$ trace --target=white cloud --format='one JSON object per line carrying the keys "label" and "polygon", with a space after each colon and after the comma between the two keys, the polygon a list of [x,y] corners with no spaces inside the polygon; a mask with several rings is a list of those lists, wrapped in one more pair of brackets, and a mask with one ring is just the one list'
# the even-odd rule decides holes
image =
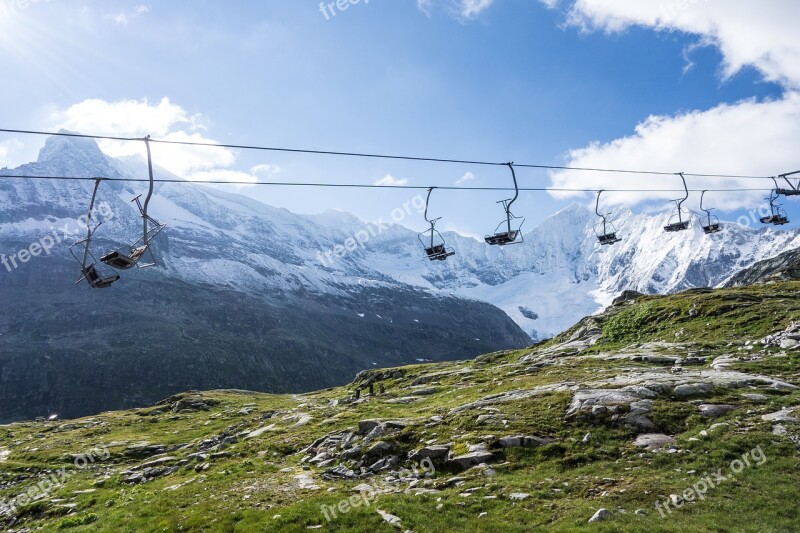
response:
{"label": "white cloud", "polygon": [[251,167],[250,172],[255,175],[256,174],[260,174],[269,175],[276,174],[281,172],[281,168],[279,166],[270,164],[259,164]]}
{"label": "white cloud", "polygon": [[108,14],[103,18],[114,21],[118,25],[128,25],[129,23],[137,18],[150,13],[151,11],[151,5],[139,4],[130,11],[125,11]]}
{"label": "white cloud", "polygon": [[[620,32],[632,26],[639,26],[662,31],[679,31],[700,36],[702,43],[718,46],[724,58],[724,75],[729,78],[747,66],[752,66],[761,71],[766,79],[793,88],[800,88],[800,41],[797,37],[797,22],[800,18],[800,3],[795,0],[764,0],[757,2],[749,0],[576,0],[568,2],[568,22],[587,31],[598,29],[610,32]],[[554,7],[560,2],[555,0],[539,0],[547,6]]]}
{"label": "white cloud", "polygon": [[457,180],[456,180],[455,184],[459,185],[470,182],[476,179],[475,175],[471,172],[466,172],[462,177]]}
{"label": "white cloud", "polygon": [[[699,40],[684,50],[685,72],[694,67],[690,55],[697,46],[717,46],[723,57],[723,75],[728,78],[747,66],[757,68],[765,79],[782,85],[786,92],[779,100],[758,101],[753,99],[675,115],[649,117],[637,126],[633,135],[606,143],[597,143],[569,152],[567,166],[657,170],[673,172],[719,173],[741,175],[771,175],[800,167],[796,152],[800,139],[800,42],[796,35],[795,21],[800,19],[800,3],[793,0],[772,0],[757,2],[744,0],[538,0],[548,7],[566,6],[568,23],[585,31],[621,32],[632,26],[650,28],[656,31],[678,31],[696,35]],[[656,188],[680,188],[679,178],[641,175],[599,174],[584,172],[554,172],[553,187],[590,189],[613,188],[651,189]],[[690,178],[690,188],[770,188],[771,181],[727,179]],[[760,200],[764,193],[714,193],[708,197],[724,210],[747,207]],[[641,193],[613,193],[603,201],[613,203],[635,203],[656,198],[669,199],[677,194]],[[554,196],[565,197],[573,194],[553,192]]]}
{"label": "white cloud", "polygon": [[373,183],[374,185],[385,186],[403,186],[408,184],[408,179],[403,178],[399,179],[388,174],[380,179],[375,180]]}
{"label": "white cloud", "polygon": [[468,19],[474,18],[492,5],[493,0],[461,0],[460,5],[460,13],[463,18]]}
{"label": "white cloud", "polygon": [[[109,102],[99,99],[88,99],[64,109],[55,110],[51,114],[51,128],[61,128],[86,134],[132,138],[142,138],[148,135],[159,140],[218,144],[202,133],[205,129],[203,115],[190,113],[167,98],[162,98],[157,104],[150,104],[146,99]],[[254,167],[249,174],[230,169],[236,164],[236,155],[231,149],[209,146],[190,146],[153,143],[151,147],[155,164],[179,176],[192,180],[256,181],[255,174],[269,170],[275,172],[278,168],[265,164]],[[105,153],[114,157],[136,155],[145,156],[143,142],[134,142],[99,140],[98,144]]]}
{"label": "white cloud", "polygon": [[[723,104],[706,111],[696,111],[674,116],[652,116],[637,126],[634,135],[603,144],[595,143],[587,147],[570,151],[567,165],[579,167],[639,169],[672,172],[716,173],[765,176],[796,170],[799,164],[797,149],[800,144],[800,92],[789,92],[780,100],[762,102],[748,100],[729,105]],[[551,174],[553,188],[604,189],[671,189],[682,187],[678,177],[597,173],[573,171],[560,171]],[[689,177],[689,186],[694,189],[745,188],[770,188],[773,184],[768,180],[753,180]],[[728,210],[751,206],[765,196],[762,192],[736,193],[711,193],[708,198],[720,208]],[[676,197],[675,193],[633,193],[611,193],[603,202],[632,204],[651,199],[669,199]],[[559,198],[574,197],[575,193],[553,192],[554,196]]]}
{"label": "white cloud", "polygon": [[16,139],[11,139],[6,141],[0,142],[0,167],[8,167],[12,166],[12,155],[21,151],[24,147],[23,143]]}
{"label": "white cloud", "polygon": [[456,18],[463,20],[470,20],[476,18],[493,4],[495,0],[439,0],[435,2],[435,0],[417,0],[417,8],[429,17],[435,4],[443,4],[445,9]]}
{"label": "white cloud", "polygon": [[417,8],[428,16],[430,16],[431,9],[432,5],[432,0],[417,0]]}

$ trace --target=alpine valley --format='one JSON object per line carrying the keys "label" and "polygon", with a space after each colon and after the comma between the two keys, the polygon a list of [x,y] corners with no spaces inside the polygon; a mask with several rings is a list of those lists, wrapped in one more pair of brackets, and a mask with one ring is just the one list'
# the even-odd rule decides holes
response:
{"label": "alpine valley", "polygon": [[[203,185],[159,183],[150,212],[168,226],[155,242],[158,268],[128,272],[111,289],[99,291],[74,282],[80,273],[67,248],[82,236],[76,219],[85,213],[94,182],[8,179],[0,181],[0,251],[8,258],[44,239],[60,241],[46,252],[0,269],[0,422],[57,414],[73,418],[111,409],[138,407],[185,390],[240,389],[280,393],[301,392],[344,384],[364,369],[467,358],[502,349],[518,349],[563,331],[583,317],[601,311],[624,290],[664,294],[691,288],[721,286],[737,271],[800,246],[800,230],[753,229],[729,222],[719,234],[708,237],[697,224],[688,232],[664,235],[664,216],[620,211],[614,217],[622,242],[602,249],[596,242],[594,213],[576,203],[526,231],[524,244],[497,250],[471,238],[447,232],[444,237],[457,254],[445,262],[426,262],[414,231],[392,223],[379,228],[350,214],[331,210],[314,216],[296,214]],[[34,176],[101,176],[113,179],[139,179],[147,173],[141,160],[109,158],[89,139],[54,137],[47,141],[37,161],[6,172]],[[93,246],[102,253],[122,244],[115,239],[136,234],[139,215],[131,201],[143,184],[108,181],[102,184],[97,201],[105,207]],[[323,255],[365,230],[371,234],[368,243],[341,257]],[[156,178],[177,178],[160,169]]]}

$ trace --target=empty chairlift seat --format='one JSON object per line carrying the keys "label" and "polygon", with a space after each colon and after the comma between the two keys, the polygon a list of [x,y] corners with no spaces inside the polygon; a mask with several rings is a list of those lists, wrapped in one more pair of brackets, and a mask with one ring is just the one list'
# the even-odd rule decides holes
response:
{"label": "empty chairlift seat", "polygon": [[601,245],[612,245],[616,243],[621,241],[621,239],[617,237],[617,233],[607,233],[609,234],[598,235],[598,240]]}
{"label": "empty chairlift seat", "polygon": [[455,255],[455,251],[447,248],[443,236],[435,229],[435,225],[441,218],[431,219],[428,218],[428,211],[431,195],[435,187],[431,187],[428,191],[424,215],[425,219],[430,225],[430,229],[418,235],[418,238],[424,249],[427,258],[431,261],[444,261],[449,257]]}
{"label": "empty chairlift seat", "polygon": [[97,271],[94,264],[89,264],[83,271],[84,277],[91,287],[96,288],[109,288],[112,284],[120,279],[120,275],[115,273],[108,276],[101,276]]}
{"label": "empty chairlift seat", "polygon": [[142,246],[131,249],[130,255],[126,255],[116,250],[101,257],[102,262],[114,268],[122,270],[126,270],[134,267],[142,256],[147,250],[148,246]]}
{"label": "empty chairlift seat", "polygon": [[499,245],[501,246],[511,244],[515,242],[520,232],[517,230],[513,230],[511,231],[507,231],[485,236],[485,243],[492,245]]}
{"label": "empty chairlift seat", "polygon": [[595,232],[599,243],[603,246],[609,246],[621,241],[621,240],[617,235],[617,231],[613,223],[608,220],[606,216],[612,214],[602,215],[599,210],[599,203],[601,195],[606,191],[600,190],[597,195],[596,204],[596,214],[601,220],[595,228]]}
{"label": "empty chairlift seat", "polygon": [[425,249],[425,252],[428,258],[433,261],[437,260],[440,261],[444,261],[449,257],[455,255],[455,252],[452,250],[447,250],[444,244],[440,244]]}

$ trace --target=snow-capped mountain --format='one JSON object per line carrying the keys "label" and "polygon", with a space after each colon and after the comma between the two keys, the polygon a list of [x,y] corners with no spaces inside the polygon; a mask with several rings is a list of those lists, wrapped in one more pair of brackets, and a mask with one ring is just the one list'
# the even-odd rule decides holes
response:
{"label": "snow-capped mountain", "polygon": [[597,221],[595,214],[575,203],[527,232],[523,244],[495,250],[473,239],[446,233],[445,238],[457,253],[444,264],[427,265],[419,260],[419,252],[408,234],[382,248],[377,246],[367,253],[367,264],[380,265],[381,272],[396,279],[419,286],[452,291],[457,294],[489,302],[501,308],[534,338],[544,338],[562,332],[582,317],[606,308],[621,291],[633,290],[648,294],[663,294],[698,287],[714,287],[723,283],[736,272],[755,263],[800,246],[800,233],[798,229],[751,228],[734,223],[724,223],[721,233],[706,236],[699,221],[695,219],[689,231],[668,234],[663,229],[670,212],[654,215],[638,214],[625,210],[614,215],[621,243],[605,247],[599,245],[594,229]]}
{"label": "snow-capped mountain", "polygon": [[[151,204],[151,212],[170,227],[160,247],[164,275],[192,283],[204,283],[243,291],[266,292],[277,288],[343,296],[353,287],[392,287],[399,284],[421,288],[432,292],[487,302],[501,308],[533,338],[549,337],[572,325],[577,320],[604,307],[623,289],[650,293],[665,293],[694,287],[719,285],[741,268],[800,246],[800,229],[749,228],[728,222],[721,233],[708,237],[696,222],[689,231],[669,234],[662,230],[668,214],[651,215],[620,211],[613,216],[622,241],[611,247],[600,247],[594,234],[595,214],[576,204],[560,211],[535,228],[526,231],[524,244],[502,248],[490,247],[475,239],[450,233],[444,235],[457,254],[444,263],[425,261],[414,231],[392,224],[378,228],[349,214],[331,210],[316,216],[299,215],[237,195],[206,187],[181,184],[161,184]],[[71,221],[84,209],[93,183],[19,181],[5,184],[6,195],[0,196],[1,237],[42,234]],[[70,138],[50,138],[37,161],[14,171],[19,173],[118,177],[143,176],[143,161],[117,160],[104,156],[92,140]],[[139,227],[131,198],[142,191],[142,184],[104,183],[97,201],[110,203],[115,214],[98,233],[98,243],[109,244],[120,235],[134,235]],[[340,258],[331,251],[360,235],[364,243]],[[174,177],[160,170],[160,177]]]}
{"label": "snow-capped mountain", "polygon": [[[128,271],[110,290],[97,291],[74,283],[80,271],[67,249],[86,232],[76,220],[85,213],[94,182],[6,179],[0,182],[0,293],[9,304],[0,308],[0,422],[57,412],[72,416],[151,403],[176,392],[191,389],[238,388],[276,392],[297,392],[345,383],[363,368],[469,357],[499,349],[525,346],[531,339],[551,336],[604,306],[623,289],[652,293],[721,284],[737,270],[800,245],[799,230],[750,229],[727,223],[722,233],[709,237],[698,226],[678,234],[663,233],[665,217],[621,212],[614,216],[622,241],[612,247],[600,248],[593,233],[596,215],[575,204],[526,231],[524,244],[498,249],[470,237],[444,234],[456,255],[445,262],[426,261],[415,232],[396,224],[378,226],[333,209],[315,216],[299,215],[209,187],[177,183],[159,183],[149,211],[169,227],[155,242],[159,268]],[[59,137],[49,138],[37,161],[12,170],[13,174],[92,176],[141,179],[146,173],[143,160],[107,158],[92,140]],[[144,182],[106,182],[99,187],[96,216],[102,223],[92,243],[97,256],[136,239],[141,219],[131,199],[146,190]],[[161,170],[160,178],[176,178]]]}

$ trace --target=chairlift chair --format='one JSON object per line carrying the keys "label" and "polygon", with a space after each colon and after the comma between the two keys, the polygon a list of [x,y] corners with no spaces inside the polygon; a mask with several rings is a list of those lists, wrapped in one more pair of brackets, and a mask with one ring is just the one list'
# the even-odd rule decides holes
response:
{"label": "chairlift chair", "polygon": [[780,195],[779,191],[776,189],[771,192],[770,197],[766,199],[769,201],[771,214],[760,219],[760,222],[764,224],[770,224],[778,226],[784,225],[790,223],[786,212],[780,205],[776,205],[775,202]]}
{"label": "chairlift chair", "polygon": [[704,203],[704,196],[707,191],[703,191],[701,195],[700,209],[706,213],[706,222],[702,224],[703,229],[704,233],[709,235],[717,233],[721,231],[722,227],[718,218],[710,212],[714,209],[706,209],[703,207]]}
{"label": "chairlift chair", "polygon": [[607,220],[607,216],[611,214],[610,212],[604,215],[599,212],[599,204],[600,196],[604,191],[598,191],[596,203],[596,215],[603,220],[595,228],[595,232],[597,236],[599,243],[603,246],[613,245],[622,240],[617,235],[617,231],[613,224]]}
{"label": "chairlift chair", "polygon": [[435,224],[442,218],[429,219],[427,214],[431,195],[435,187],[431,187],[428,191],[424,216],[426,221],[430,224],[430,229],[418,235],[418,239],[422,244],[427,258],[432,261],[445,261],[449,257],[455,255],[455,251],[451,248],[447,248],[444,239],[438,230],[435,229]]}
{"label": "chairlift chair", "polygon": [[[115,273],[108,274],[100,273],[95,265],[97,261],[91,251],[91,241],[94,234],[102,223],[102,221],[92,228],[92,217],[93,209],[98,189],[100,184],[105,178],[96,178],[91,199],[86,221],[87,229],[87,234],[86,238],[73,244],[69,249],[72,256],[81,266],[81,270],[82,276],[75,282],[77,283],[86,280],[90,287],[100,289],[105,288],[109,288],[112,284],[120,279],[119,274]],[[80,256],[76,252],[80,249]],[[93,262],[89,263],[90,257]]]}
{"label": "chairlift chair", "polygon": [[[155,266],[156,262],[149,244],[166,226],[148,215],[148,206],[154,190],[154,178],[151,154],[148,136],[143,139],[145,143],[147,152],[149,176],[149,190],[144,202],[141,202],[141,194],[131,201],[136,203],[143,222],[143,235],[127,248],[127,253],[120,249],[107,253],[100,258],[102,262],[118,270],[126,270],[134,267],[145,268]],[[151,256],[151,263],[139,264],[146,252]]]}
{"label": "chairlift chair", "polygon": [[685,191],[685,198],[674,200],[676,204],[677,208],[676,214],[672,215],[664,229],[667,232],[677,232],[689,229],[690,225],[690,220],[684,220],[683,216],[686,212],[682,208],[682,204],[688,199],[689,193],[685,178],[683,173],[678,173],[682,179]]}
{"label": "chairlift chair", "polygon": [[[519,189],[514,169],[513,162],[507,164],[511,171],[515,189],[515,194],[513,198],[499,201],[503,206],[507,218],[499,224],[492,235],[485,236],[485,242],[490,245],[504,246],[514,244],[522,244],[524,240],[521,230],[523,224],[526,218],[514,216],[510,209],[511,205],[517,200],[519,193]],[[514,221],[520,221],[518,224]]]}

